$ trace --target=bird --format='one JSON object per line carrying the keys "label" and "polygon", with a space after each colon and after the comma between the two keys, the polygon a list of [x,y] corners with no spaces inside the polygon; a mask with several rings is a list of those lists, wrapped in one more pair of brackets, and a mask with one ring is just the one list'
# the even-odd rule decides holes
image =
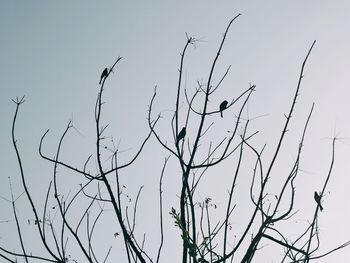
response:
{"label": "bird", "polygon": [[100,85],[102,81],[102,80],[107,77],[108,73],[108,68],[105,68],[102,73],[101,76],[99,83]]}
{"label": "bird", "polygon": [[183,127],[177,136],[176,141],[178,145],[179,141],[183,139],[186,135],[186,127]]}
{"label": "bird", "polygon": [[323,209],[323,208],[321,204],[321,197],[315,190],[314,194],[314,198],[316,202],[320,208],[321,212]]}
{"label": "bird", "polygon": [[228,102],[227,100],[225,100],[222,102],[221,103],[219,107],[221,116],[221,119],[223,117],[223,113],[222,112],[227,108]]}

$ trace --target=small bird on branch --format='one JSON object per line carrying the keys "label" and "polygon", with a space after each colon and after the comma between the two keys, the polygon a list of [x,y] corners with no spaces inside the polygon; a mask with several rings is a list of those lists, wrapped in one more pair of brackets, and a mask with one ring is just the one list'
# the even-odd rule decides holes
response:
{"label": "small bird on branch", "polygon": [[229,102],[225,100],[220,104],[219,108],[221,116],[222,119],[223,116],[223,112],[227,107],[228,103]]}
{"label": "small bird on branch", "polygon": [[177,136],[176,141],[177,145],[179,142],[179,141],[183,139],[186,135],[186,127],[183,127],[182,129]]}
{"label": "small bird on branch", "polygon": [[321,212],[323,209],[323,208],[321,204],[321,197],[315,190],[314,195],[314,199],[320,208]]}
{"label": "small bird on branch", "polygon": [[102,73],[101,76],[99,84],[101,84],[102,80],[107,77],[108,73],[108,68],[105,68]]}

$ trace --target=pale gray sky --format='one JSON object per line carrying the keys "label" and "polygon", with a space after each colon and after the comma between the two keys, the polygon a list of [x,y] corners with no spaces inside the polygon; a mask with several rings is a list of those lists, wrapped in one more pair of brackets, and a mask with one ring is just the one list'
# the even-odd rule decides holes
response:
{"label": "pale gray sky", "polygon": [[[295,89],[301,64],[313,40],[317,41],[306,67],[302,88],[279,169],[294,160],[299,138],[312,101],[316,104],[305,145],[302,164],[303,172],[297,181],[297,213],[291,236],[298,233],[297,229],[311,218],[314,206],[313,191],[320,188],[326,176],[331,153],[331,138],[335,135],[345,139],[337,144],[335,169],[324,202],[325,209],[319,220],[323,251],[350,239],[348,203],[348,190],[350,185],[348,156],[350,152],[349,97],[350,40],[349,33],[349,1],[279,1],[275,0],[257,1],[109,1],[13,1],[0,2],[0,49],[1,107],[0,151],[2,172],[0,178],[0,196],[10,198],[7,176],[11,176],[16,196],[21,193],[18,169],[10,136],[11,123],[15,106],[11,101],[13,97],[26,95],[26,101],[21,110],[17,125],[17,136],[29,185],[37,201],[41,203],[53,168],[38,156],[37,149],[41,135],[47,128],[51,130],[44,148],[52,157],[60,135],[71,117],[78,132],[71,133],[61,157],[80,167],[94,147],[94,120],[93,112],[100,74],[104,67],[112,65],[118,55],[123,57],[114,74],[109,78],[105,95],[104,122],[111,122],[109,132],[125,151],[123,159],[131,156],[147,132],[146,113],[154,87],[159,86],[155,109],[169,117],[173,108],[180,54],[186,39],[186,32],[202,41],[189,50],[185,70],[187,89],[194,88],[197,80],[205,81],[213,57],[228,21],[238,13],[243,14],[232,26],[219,63],[216,81],[228,65],[232,65],[231,72],[212,105],[234,97],[251,83],[258,86],[249,105],[249,117],[267,115],[254,121],[252,128],[261,130],[255,142],[257,147],[268,144],[267,154],[275,148],[277,134],[281,131],[284,118],[283,114],[287,112]],[[147,240],[149,248],[158,245],[158,234],[152,224],[155,219],[149,210],[157,196],[157,182],[162,160],[168,154],[152,139],[136,166],[125,172],[125,184],[129,183],[128,193],[134,198],[139,185],[146,184],[140,210],[140,237],[142,228],[150,229]],[[171,206],[176,206],[179,182],[179,168],[173,165],[166,175],[164,184],[167,226],[173,228],[172,220],[168,215]],[[226,187],[218,183],[218,174],[232,175],[232,164],[227,164],[208,176],[206,183],[218,185],[218,189],[203,187],[197,198],[212,197],[219,205],[223,203]],[[0,224],[0,244],[15,248],[16,237],[11,234],[13,222]],[[174,228],[167,236],[164,254],[164,262],[178,254],[172,242],[180,233]],[[77,188],[78,177],[67,173],[62,169],[62,192]],[[314,262],[342,262],[350,253],[350,247],[324,259]],[[10,204],[0,199],[0,221],[12,218]],[[22,196],[17,206],[24,208],[20,214],[24,221],[31,216],[25,200]],[[169,118],[164,118],[159,129],[164,134],[169,134]],[[271,262],[261,249],[259,262]],[[218,119],[218,126],[228,130],[229,123]],[[111,256],[116,259],[122,249],[116,247]],[[104,237],[97,237],[98,242],[103,244]]]}

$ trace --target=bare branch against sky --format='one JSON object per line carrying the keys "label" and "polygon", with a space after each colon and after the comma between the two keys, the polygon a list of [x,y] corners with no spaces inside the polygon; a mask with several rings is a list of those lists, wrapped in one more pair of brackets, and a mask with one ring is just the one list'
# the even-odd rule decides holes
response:
{"label": "bare branch against sky", "polygon": [[350,215],[346,210],[349,184],[348,111],[348,75],[350,51],[348,3],[337,0],[325,4],[315,0],[285,3],[275,0],[268,1],[176,2],[162,1],[138,3],[115,1],[94,2],[26,1],[2,1],[0,8],[1,59],[0,64],[2,87],[1,106],[0,152],[3,170],[0,179],[0,262],[227,262],[343,262],[349,253],[350,230],[348,226]]}

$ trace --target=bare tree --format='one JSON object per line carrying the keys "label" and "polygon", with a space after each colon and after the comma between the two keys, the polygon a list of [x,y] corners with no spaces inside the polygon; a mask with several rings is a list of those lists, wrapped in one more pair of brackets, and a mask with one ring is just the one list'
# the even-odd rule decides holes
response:
{"label": "bare tree", "polygon": [[[314,192],[315,204],[314,213],[308,225],[296,238],[292,239],[279,227],[281,222],[289,223],[296,214],[295,199],[296,189],[295,180],[300,172],[300,163],[303,146],[314,105],[311,106],[305,121],[299,142],[295,147],[296,158],[292,166],[287,168],[283,175],[283,184],[275,192],[273,201],[268,197],[272,195],[268,187],[274,179],[273,172],[285,143],[286,133],[290,128],[290,121],[293,115],[302,82],[305,67],[315,43],[313,42],[302,63],[296,89],[280,135],[276,140],[276,146],[269,161],[263,161],[263,154],[268,145],[258,146],[252,141],[258,135],[258,131],[250,131],[251,119],[242,117],[256,86],[251,85],[244,91],[231,98],[225,98],[218,101],[214,108],[210,102],[217,101],[215,96],[224,82],[230,70],[230,65],[217,81],[217,64],[224,49],[225,41],[231,26],[241,14],[237,14],[228,24],[213,60],[205,83],[197,82],[195,90],[184,89],[183,74],[186,56],[189,48],[197,42],[196,38],[188,36],[181,54],[176,93],[173,111],[169,119],[165,118],[173,136],[169,138],[156,128],[163,115],[154,113],[153,106],[157,97],[156,87],[150,102],[148,113],[148,121],[149,131],[131,159],[124,163],[120,161],[118,147],[112,143],[111,147],[105,146],[107,125],[102,124],[103,94],[108,79],[122,58],[118,58],[112,66],[103,70],[100,81],[100,89],[96,100],[95,111],[96,152],[88,157],[83,167],[78,168],[73,164],[60,159],[64,140],[73,126],[70,120],[58,143],[55,156],[51,157],[42,150],[49,129],[42,136],[39,147],[40,156],[53,165],[52,180],[48,186],[43,207],[39,207],[33,200],[31,191],[28,186],[15,132],[17,118],[20,108],[25,101],[24,97],[13,100],[16,106],[12,129],[12,139],[16,154],[25,196],[31,208],[34,218],[34,222],[39,238],[34,241],[41,244],[44,250],[35,254],[28,251],[23,232],[24,225],[17,216],[16,199],[12,194],[11,202],[21,251],[16,252],[4,247],[0,247],[0,257],[7,262],[16,262],[20,259],[26,262],[77,262],[75,254],[83,255],[83,262],[110,262],[112,247],[107,248],[103,256],[95,251],[94,234],[104,212],[111,209],[121,231],[113,235],[122,237],[126,256],[127,262],[162,262],[162,252],[166,230],[163,223],[165,218],[163,199],[163,177],[170,157],[175,158],[178,166],[181,170],[181,186],[178,192],[178,205],[169,211],[170,217],[180,232],[178,236],[182,243],[181,258],[173,261],[185,263],[213,262],[253,262],[258,250],[263,250],[263,243],[270,243],[280,247],[281,262],[307,262],[327,255],[350,244],[349,240],[326,253],[317,254],[321,241],[318,229],[318,217],[322,207],[323,198],[333,169],[337,137],[332,139],[329,169],[322,190]],[[159,178],[159,228],[160,236],[159,245],[156,251],[145,251],[145,238],[140,239],[135,236],[138,201],[143,187],[141,186],[135,199],[133,210],[130,215],[128,207],[123,201],[124,187],[120,180],[120,172],[133,165],[143,151],[152,135],[169,154],[164,161]],[[202,200],[196,195],[203,179],[212,169],[225,162],[234,163],[230,185],[225,186],[228,190],[224,211],[220,220],[212,219],[217,217],[216,204],[209,196]],[[236,204],[240,202],[236,196],[239,178],[243,175],[247,176],[246,165],[252,168],[250,187],[245,190],[249,192],[251,207],[242,231],[232,230],[231,220],[237,216],[235,212]],[[68,196],[59,192],[57,175],[59,166],[81,176],[80,189]],[[229,118],[231,115],[231,128],[226,137],[214,139],[210,132],[216,127],[215,118]],[[53,199],[58,212],[55,220],[48,214],[48,203]],[[102,156],[107,153],[113,152],[108,168],[102,161]],[[96,160],[97,168],[93,173],[87,168],[92,159]],[[78,204],[85,204],[78,217],[74,207]],[[253,163],[248,162],[247,154],[254,155]],[[216,186],[212,186],[213,191],[221,191]],[[73,241],[73,248],[68,248]]]}

